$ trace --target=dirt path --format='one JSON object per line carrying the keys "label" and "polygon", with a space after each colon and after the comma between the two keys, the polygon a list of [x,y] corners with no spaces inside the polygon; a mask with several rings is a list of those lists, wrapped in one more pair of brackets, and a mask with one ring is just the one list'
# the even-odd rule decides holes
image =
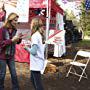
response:
{"label": "dirt path", "polygon": [[[71,75],[67,78],[66,79],[66,74],[69,68],[69,64],[70,60],[72,60],[75,54],[78,49],[78,47],[76,48],[71,47],[73,48],[70,47],[72,46],[68,46],[67,48],[67,52],[68,51],[64,57],[60,58],[55,58],[51,56],[51,58],[47,59],[52,62],[58,67],[59,64],[59,74],[58,72],[53,74],[49,74],[49,73],[42,75],[43,82],[44,88],[46,90],[90,90],[90,61],[89,64],[86,70],[88,77],[88,79],[84,79],[82,78],[81,82],[78,82],[78,77],[73,75]],[[19,82],[20,86],[20,90],[34,90],[32,84],[30,80],[30,76],[29,65],[26,63],[22,63],[16,62],[16,66],[18,77]],[[11,90],[11,83],[10,79],[11,81],[10,75],[8,70],[7,69],[7,73],[5,81],[5,90]],[[57,63],[59,59],[60,63],[57,64]],[[90,48],[87,48],[87,50],[90,50]],[[79,48],[80,50],[80,47]]]}
{"label": "dirt path", "polygon": [[[69,65],[68,67],[65,63],[59,67],[60,69],[59,75],[58,72],[53,74],[48,74],[50,73],[45,74],[42,76],[43,80],[44,89],[47,90],[67,90],[65,89],[70,90],[90,90],[90,66],[89,68],[90,64],[90,62],[87,69],[88,77],[88,79],[82,79],[81,82],[78,82],[78,77],[77,77],[73,75],[71,75],[67,78],[66,79],[66,74],[69,67]],[[30,76],[29,67],[27,63],[20,63],[16,62],[16,63],[18,78],[20,86],[20,90],[34,90],[32,84],[30,80]],[[7,72],[7,74],[5,82],[5,90],[11,90],[11,84],[9,72]]]}

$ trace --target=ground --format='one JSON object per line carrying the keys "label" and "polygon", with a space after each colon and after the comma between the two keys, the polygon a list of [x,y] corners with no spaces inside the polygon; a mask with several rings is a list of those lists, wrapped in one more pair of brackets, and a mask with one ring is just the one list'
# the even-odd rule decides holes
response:
{"label": "ground", "polygon": [[[70,65],[69,64],[70,60],[72,60],[77,50],[81,48],[82,47],[78,47],[74,48],[73,47],[69,45],[67,48],[68,53],[66,53],[66,55],[61,58],[56,58],[51,56],[47,59],[50,61],[58,67],[59,65],[59,71],[57,73],[51,74],[49,73],[42,75],[44,90],[90,90],[90,62],[86,70],[88,77],[88,79],[86,79],[82,78],[81,82],[78,82],[78,77],[73,75],[71,75],[67,78],[66,79],[66,75]],[[19,82],[20,86],[20,90],[34,90],[32,84],[30,80],[30,76],[29,65],[26,63],[22,63],[16,62],[16,68]],[[10,75],[8,70],[7,68],[7,72],[5,82],[5,90],[11,90],[11,83],[10,79],[11,81]],[[88,50],[90,50],[90,48],[85,48]],[[76,46],[75,43],[74,46]],[[84,47],[83,49],[85,49]],[[59,63],[58,61],[59,59]]]}

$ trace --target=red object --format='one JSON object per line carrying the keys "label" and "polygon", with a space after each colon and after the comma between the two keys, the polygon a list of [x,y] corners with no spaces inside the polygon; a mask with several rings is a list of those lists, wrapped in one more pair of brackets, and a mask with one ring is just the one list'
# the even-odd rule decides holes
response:
{"label": "red object", "polygon": [[5,20],[6,12],[5,11],[1,11],[0,14],[0,22]]}
{"label": "red object", "polygon": [[19,62],[25,62],[29,63],[30,61],[30,53],[29,53],[23,48],[24,44],[17,44],[16,47],[15,60]]}

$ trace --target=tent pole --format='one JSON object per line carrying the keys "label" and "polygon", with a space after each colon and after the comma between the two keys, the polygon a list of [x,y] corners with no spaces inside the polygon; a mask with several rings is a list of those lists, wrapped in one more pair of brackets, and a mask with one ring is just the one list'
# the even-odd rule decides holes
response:
{"label": "tent pole", "polygon": [[[51,5],[51,0],[46,0],[47,2],[46,10],[47,8],[46,13],[46,36],[45,34],[46,38],[46,42],[48,39],[49,33],[49,29],[50,19],[50,15],[51,7],[50,3]],[[45,57],[47,60],[48,56],[48,46],[47,44],[46,53],[46,57]],[[49,6],[50,6],[50,7],[49,8]]]}
{"label": "tent pole", "polygon": [[[46,41],[48,40],[48,36],[49,28],[49,21],[48,23],[49,19],[48,20],[49,16],[48,18],[49,14],[48,11],[49,13],[48,8],[48,4],[49,6],[48,1],[49,0],[46,0],[46,4],[47,2],[46,7],[46,29],[45,33],[46,31],[45,35],[46,33],[45,37]],[[48,44],[47,47],[45,51],[45,58],[47,61],[48,55]]]}
{"label": "tent pole", "polygon": [[46,13],[46,42],[48,39],[48,35],[49,23],[49,7],[48,0],[47,0]]}

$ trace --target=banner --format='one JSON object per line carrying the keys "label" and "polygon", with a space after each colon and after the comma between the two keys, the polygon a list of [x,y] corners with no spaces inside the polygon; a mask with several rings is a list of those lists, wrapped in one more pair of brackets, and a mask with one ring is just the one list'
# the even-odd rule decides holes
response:
{"label": "banner", "polygon": [[48,44],[54,44],[54,56],[57,57],[61,57],[64,53],[65,55],[66,50],[65,43],[65,30],[55,30],[55,31],[50,37],[49,35],[49,39],[45,42]]}
{"label": "banner", "polygon": [[18,14],[19,16],[19,20],[17,21],[22,22],[28,22],[29,14],[29,0],[2,0],[1,2],[0,0],[0,4],[2,2],[4,4],[6,12],[6,18],[7,18],[9,14],[13,12]]}
{"label": "banner", "polygon": [[28,22],[29,18],[29,0],[18,0],[17,5],[17,13],[19,16],[19,22]]}
{"label": "banner", "polygon": [[90,0],[86,0],[85,3],[86,10],[90,10]]}

